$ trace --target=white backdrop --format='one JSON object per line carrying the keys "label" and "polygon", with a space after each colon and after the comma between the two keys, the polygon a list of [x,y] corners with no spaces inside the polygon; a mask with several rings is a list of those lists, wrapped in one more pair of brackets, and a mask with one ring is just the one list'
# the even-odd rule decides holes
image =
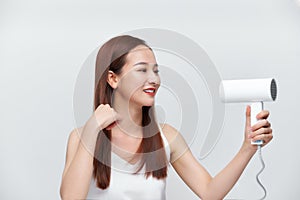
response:
{"label": "white backdrop", "polygon": [[[150,27],[172,30],[185,35],[197,42],[207,53],[218,69],[223,79],[273,77],[278,80],[279,91],[277,102],[267,103],[265,108],[271,111],[270,119],[274,132],[274,140],[262,151],[267,166],[260,178],[268,191],[267,199],[298,199],[300,194],[298,187],[300,183],[300,162],[297,148],[300,138],[298,129],[299,121],[298,114],[300,110],[298,105],[300,94],[297,81],[300,63],[300,2],[295,0],[268,0],[262,1],[258,0],[175,1],[164,2],[156,0],[141,2],[137,0],[129,1],[85,1],[1,0],[0,5],[0,78],[1,91],[0,106],[1,111],[0,166],[0,199],[59,199],[59,189],[65,158],[66,143],[69,133],[75,126],[73,111],[73,92],[77,77],[86,58],[100,45],[109,38],[134,29]],[[213,176],[227,164],[240,147],[244,125],[245,104],[226,105],[226,115],[223,133],[213,152],[201,162]],[[255,176],[261,164],[255,156],[230,194],[226,198],[245,199],[257,199],[263,194],[255,180]],[[167,189],[168,199],[198,199],[171,169]]]}

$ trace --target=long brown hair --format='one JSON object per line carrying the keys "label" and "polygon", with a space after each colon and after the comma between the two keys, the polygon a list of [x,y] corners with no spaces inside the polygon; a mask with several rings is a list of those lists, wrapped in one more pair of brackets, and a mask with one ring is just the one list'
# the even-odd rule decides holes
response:
{"label": "long brown hair", "polygon": [[[98,52],[96,60],[95,77],[94,106],[94,112],[100,104],[108,104],[112,106],[112,99],[113,89],[107,82],[108,71],[111,70],[117,75],[121,73],[123,67],[126,62],[126,57],[129,51],[139,45],[143,45],[151,49],[143,40],[127,35],[115,37],[105,43]],[[141,164],[135,173],[139,172],[145,164],[146,166],[145,178],[147,178],[151,175],[158,179],[165,178],[167,175],[167,167],[168,163],[165,151],[163,147],[163,141],[160,134],[158,124],[155,120],[153,107],[147,106],[142,106],[142,115],[143,137],[140,145],[136,153],[142,153]],[[93,166],[93,176],[97,182],[97,188],[105,189],[110,185],[111,167],[111,130],[102,129],[98,134],[95,147]]]}

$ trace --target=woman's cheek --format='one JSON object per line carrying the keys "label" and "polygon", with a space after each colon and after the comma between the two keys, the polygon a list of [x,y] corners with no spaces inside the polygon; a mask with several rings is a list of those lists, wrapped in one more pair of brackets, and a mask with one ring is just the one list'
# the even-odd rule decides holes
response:
{"label": "woman's cheek", "polygon": [[141,76],[131,75],[132,76],[127,76],[125,81],[124,79],[122,83],[123,87],[126,91],[129,94],[133,95],[133,93],[138,92],[140,90],[142,90],[145,83],[145,79]]}

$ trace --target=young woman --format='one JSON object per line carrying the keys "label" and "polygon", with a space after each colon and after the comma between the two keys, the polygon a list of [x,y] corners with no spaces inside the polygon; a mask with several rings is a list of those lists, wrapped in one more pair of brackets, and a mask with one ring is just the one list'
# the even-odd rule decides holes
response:
{"label": "young woman", "polygon": [[97,56],[95,76],[94,111],[83,127],[74,129],[70,134],[68,142],[65,167],[63,172],[60,193],[62,199],[119,199],[143,199],[160,200],[165,199],[165,188],[168,166],[170,162],[179,175],[195,194],[201,198],[211,200],[224,198],[237,181],[248,163],[257,150],[257,146],[251,144],[251,140],[263,140],[265,145],[269,143],[273,137],[271,126],[267,119],[270,113],[265,110],[260,112],[257,116],[260,121],[254,126],[250,127],[250,106],[246,108],[245,136],[240,150],[228,165],[213,178],[193,155],[180,133],[169,124],[158,124],[155,118],[154,104],[155,96],[160,85],[160,79],[157,62],[151,48],[142,40],[126,35],[113,38],[104,44],[100,49]]}

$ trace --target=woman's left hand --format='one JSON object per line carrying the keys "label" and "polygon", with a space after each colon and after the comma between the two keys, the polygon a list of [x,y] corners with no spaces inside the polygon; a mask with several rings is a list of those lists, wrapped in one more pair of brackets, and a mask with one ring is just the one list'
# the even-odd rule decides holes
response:
{"label": "woman's left hand", "polygon": [[251,111],[251,107],[248,105],[246,109],[246,118],[245,135],[244,146],[249,148],[253,150],[257,150],[257,145],[251,144],[251,141],[262,140],[263,142],[262,146],[264,146],[270,142],[272,140],[273,136],[270,122],[267,119],[270,113],[266,110],[263,110],[259,113],[258,113],[256,117],[259,121],[251,127],[251,120],[250,115]]}

